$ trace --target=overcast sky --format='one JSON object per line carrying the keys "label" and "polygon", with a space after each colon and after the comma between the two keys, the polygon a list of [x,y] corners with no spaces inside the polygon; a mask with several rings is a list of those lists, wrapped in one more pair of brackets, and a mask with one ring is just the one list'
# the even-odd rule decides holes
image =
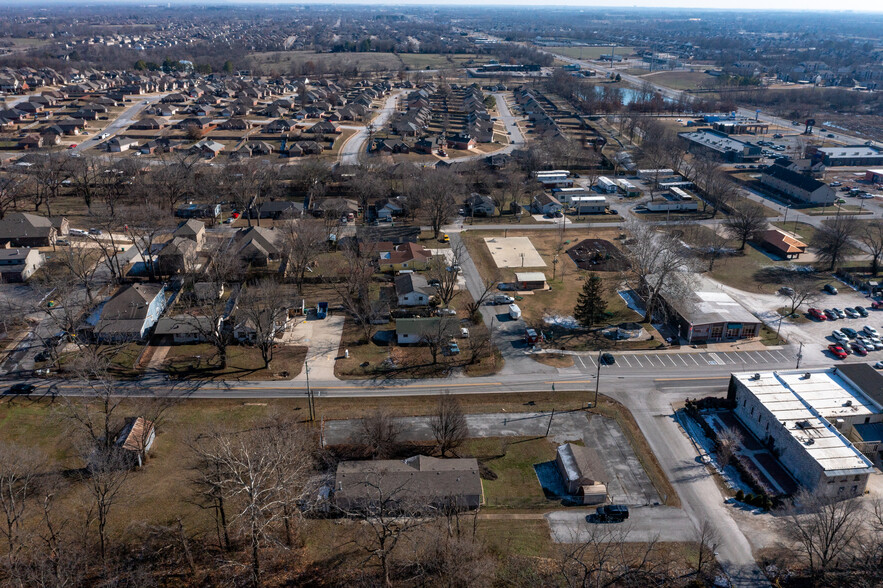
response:
{"label": "overcast sky", "polygon": [[[442,0],[257,0],[203,0],[196,1],[183,0],[171,3],[184,3],[207,4],[217,3],[282,4],[350,4],[395,6],[403,4],[429,6],[435,5],[448,6],[466,5],[471,6],[510,6],[514,5],[531,6],[604,7],[698,8],[723,9],[766,10],[831,11],[883,12],[883,0],[840,0],[833,4],[830,0],[599,0],[595,1],[579,0]],[[1,7],[5,0],[0,0]],[[151,3],[156,0],[145,0]],[[169,0],[158,0],[162,3]]]}

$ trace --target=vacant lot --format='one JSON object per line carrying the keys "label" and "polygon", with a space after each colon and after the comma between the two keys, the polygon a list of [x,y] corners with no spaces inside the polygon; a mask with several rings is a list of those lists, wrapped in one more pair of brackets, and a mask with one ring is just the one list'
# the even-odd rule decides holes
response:
{"label": "vacant lot", "polygon": [[608,46],[584,47],[560,46],[558,47],[545,47],[544,49],[550,52],[577,59],[596,60],[602,55],[609,54],[613,51],[615,55],[628,56],[634,54],[634,48],[618,46],[613,49]]}
{"label": "vacant lot", "polygon": [[300,373],[307,351],[307,347],[278,345],[269,367],[265,368],[260,352],[257,348],[244,346],[232,346],[227,349],[227,367],[221,367],[215,348],[207,344],[192,344],[170,346],[163,369],[174,379],[277,380],[294,378]]}

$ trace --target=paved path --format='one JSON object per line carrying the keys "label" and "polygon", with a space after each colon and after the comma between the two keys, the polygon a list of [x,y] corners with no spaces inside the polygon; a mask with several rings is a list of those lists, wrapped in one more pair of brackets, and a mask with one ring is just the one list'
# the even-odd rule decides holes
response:
{"label": "paved path", "polygon": [[[332,315],[323,320],[306,320],[299,323],[293,329],[291,339],[309,347],[306,360],[309,366],[311,380],[336,380],[334,373],[335,362],[339,352],[340,343],[345,317],[341,315],[337,316]],[[306,381],[307,375],[305,369],[292,381]]]}
{"label": "paved path", "polygon": [[[367,143],[369,135],[367,126],[361,126],[357,132],[348,139],[341,148],[338,157],[338,162],[342,165],[358,165],[361,155],[367,151]],[[387,97],[380,112],[371,123],[372,126],[376,131],[385,126],[390,118],[394,113],[396,109],[396,99],[406,91],[402,90],[393,93]]]}

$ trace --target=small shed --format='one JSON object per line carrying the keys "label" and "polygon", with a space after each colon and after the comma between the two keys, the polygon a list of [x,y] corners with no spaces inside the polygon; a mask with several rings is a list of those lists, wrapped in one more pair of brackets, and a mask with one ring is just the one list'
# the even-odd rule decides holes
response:
{"label": "small shed", "polygon": [[566,490],[570,495],[582,497],[583,504],[598,504],[606,501],[607,497],[606,484],[599,479],[604,476],[604,467],[595,451],[587,447],[567,443],[558,447],[556,458],[556,466],[563,479]]}
{"label": "small shed", "polygon": [[545,276],[542,272],[517,272],[515,275],[516,289],[521,290],[530,290],[545,289],[547,286]]}

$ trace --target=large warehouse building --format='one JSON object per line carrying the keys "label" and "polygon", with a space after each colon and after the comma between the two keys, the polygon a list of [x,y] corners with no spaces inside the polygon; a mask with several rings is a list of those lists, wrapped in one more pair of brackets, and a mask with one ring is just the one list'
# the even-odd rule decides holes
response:
{"label": "large warehouse building", "polygon": [[[844,499],[863,494],[870,475],[875,472],[874,464],[848,438],[855,433],[855,428],[883,421],[883,377],[866,364],[848,364],[834,368],[754,373],[735,373],[731,375],[728,396],[736,405],[735,412],[744,425],[773,451],[790,474],[803,488],[819,496]],[[872,381],[864,368],[854,369],[859,365],[869,370],[877,377]]]}
{"label": "large warehouse building", "polygon": [[762,155],[762,148],[752,143],[740,141],[732,138],[725,133],[707,129],[702,129],[697,131],[677,133],[679,137],[687,143],[687,149],[692,152],[704,152],[713,154],[719,157],[724,161],[733,163],[752,162],[759,160]]}
{"label": "large warehouse building", "polygon": [[877,147],[868,145],[851,145],[847,146],[825,147],[812,147],[808,149],[808,153],[820,158],[825,165],[830,167],[839,166],[853,167],[856,166],[870,166],[883,165],[883,150]]}

